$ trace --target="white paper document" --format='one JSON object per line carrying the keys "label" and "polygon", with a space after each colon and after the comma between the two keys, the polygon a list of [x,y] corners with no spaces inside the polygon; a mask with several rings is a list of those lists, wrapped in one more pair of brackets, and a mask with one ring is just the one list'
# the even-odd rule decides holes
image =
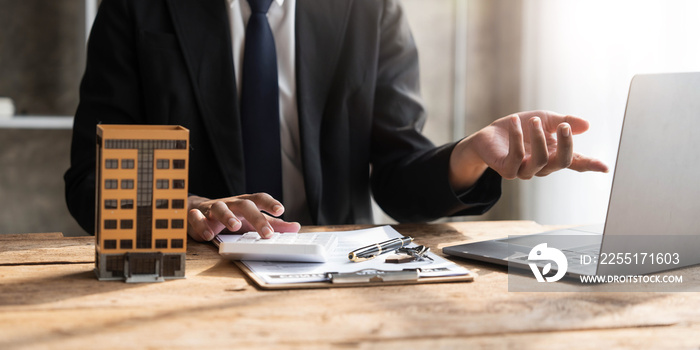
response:
{"label": "white paper document", "polygon": [[323,263],[304,263],[282,262],[252,261],[242,261],[251,271],[269,284],[303,283],[308,282],[324,282],[329,281],[328,273],[352,273],[367,269],[374,269],[382,271],[397,271],[420,268],[419,277],[455,276],[469,274],[468,270],[431,252],[427,253],[433,261],[428,260],[399,264],[385,263],[385,257],[391,254],[381,255],[373,259],[362,262],[353,262],[348,259],[348,253],[359,248],[372,244],[404,236],[389,226],[384,226],[360,230],[334,232],[339,238],[338,246],[331,254],[327,262]]}

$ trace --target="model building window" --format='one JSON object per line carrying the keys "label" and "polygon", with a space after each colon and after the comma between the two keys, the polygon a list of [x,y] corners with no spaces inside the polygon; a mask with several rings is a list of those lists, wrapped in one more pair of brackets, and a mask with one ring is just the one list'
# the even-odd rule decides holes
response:
{"label": "model building window", "polygon": [[[104,220],[104,225],[105,229],[116,229],[117,227],[117,220],[114,220],[110,219],[108,220]],[[116,245],[115,246],[116,248]]]}
{"label": "model building window", "polygon": [[123,255],[121,256],[107,256],[106,261],[106,271],[110,272],[113,271],[115,272],[114,276],[118,275],[116,273],[117,272],[123,273],[124,265],[124,257]]}
{"label": "model building window", "polygon": [[156,202],[156,208],[159,209],[168,209],[168,200],[166,199],[157,199]]}
{"label": "model building window", "polygon": [[158,159],[157,162],[157,168],[160,169],[169,169],[169,160],[167,159]]}
{"label": "model building window", "polygon": [[104,208],[107,209],[117,209],[117,200],[113,199],[109,199],[104,201]]}
{"label": "model building window", "polygon": [[185,160],[183,159],[176,159],[174,160],[173,161],[173,168],[176,169],[185,169]]}
{"label": "model building window", "polygon": [[108,169],[117,169],[118,167],[118,160],[116,159],[106,159],[105,162],[105,168]]}
{"label": "model building window", "polygon": [[133,241],[129,239],[124,239],[126,240],[120,240],[120,248],[123,249],[132,249],[133,247]]}
{"label": "model building window", "polygon": [[122,159],[122,169],[133,169],[134,167],[134,160],[132,159]]}
{"label": "model building window", "polygon": [[173,199],[172,202],[172,208],[175,209],[184,209],[184,200],[180,199]]}
{"label": "model building window", "polygon": [[117,241],[115,240],[105,240],[104,243],[104,248],[107,249],[116,249],[117,247]]}
{"label": "model building window", "polygon": [[118,187],[118,180],[114,179],[106,179],[105,182],[105,189],[117,189]]}
{"label": "model building window", "polygon": [[160,180],[156,180],[156,188],[159,189],[167,189],[169,188],[169,184],[167,179],[158,179]]}
{"label": "model building window", "polygon": [[134,207],[134,203],[132,199],[122,199],[120,205],[121,209],[133,209]]}
{"label": "model building window", "polygon": [[155,223],[155,227],[158,229],[167,229],[168,227],[168,220],[166,219],[157,219]]}
{"label": "model building window", "polygon": [[173,219],[171,222],[171,228],[176,229],[180,229],[184,228],[184,220],[180,219]]}
{"label": "model building window", "polygon": [[185,140],[177,140],[175,143],[175,149],[186,149],[187,141]]}
{"label": "model building window", "polygon": [[157,239],[155,242],[155,247],[158,249],[167,249],[167,239]]}
{"label": "model building window", "polygon": [[171,244],[171,248],[183,248],[184,241],[181,239],[172,239]]}
{"label": "model building window", "polygon": [[184,189],[185,187],[185,180],[173,180],[173,188],[176,189]]}
{"label": "model building window", "polygon": [[121,181],[121,188],[124,189],[133,189],[134,187],[134,180],[130,179],[126,179]]}
{"label": "model building window", "polygon": [[120,220],[120,229],[132,229],[133,227],[133,220],[129,219],[123,219],[125,220]]}

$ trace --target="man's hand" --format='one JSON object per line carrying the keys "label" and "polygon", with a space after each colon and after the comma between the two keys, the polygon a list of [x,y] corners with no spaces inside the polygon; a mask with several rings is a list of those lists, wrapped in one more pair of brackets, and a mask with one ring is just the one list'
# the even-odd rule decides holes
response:
{"label": "man's hand", "polygon": [[599,160],[573,152],[573,135],[580,134],[588,130],[589,124],[586,120],[572,116],[567,116],[547,111],[529,111],[501,118],[459,142],[450,157],[450,183],[455,191],[465,190],[473,185],[489,166],[506,179],[529,179],[535,176],[544,176],[566,167],[581,172],[586,171],[608,172],[608,167]]}
{"label": "man's hand", "polygon": [[[225,229],[231,232],[238,232],[257,231],[263,238],[267,238],[274,232],[298,232],[301,224],[294,222],[287,222],[271,216],[278,216],[284,214],[284,208],[281,203],[268,194],[264,193],[243,195],[220,199],[211,200],[193,195],[188,198],[188,234],[197,241],[210,241],[219,233]],[[270,214],[264,214],[262,210]]]}

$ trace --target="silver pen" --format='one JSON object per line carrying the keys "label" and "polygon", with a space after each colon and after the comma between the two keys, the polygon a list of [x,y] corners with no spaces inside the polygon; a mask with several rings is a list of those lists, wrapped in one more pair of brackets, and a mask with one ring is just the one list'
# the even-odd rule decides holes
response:
{"label": "silver pen", "polygon": [[400,237],[363,247],[353,251],[348,254],[348,259],[354,262],[359,262],[372,259],[379,255],[396,250],[409,244],[414,240],[410,237]]}

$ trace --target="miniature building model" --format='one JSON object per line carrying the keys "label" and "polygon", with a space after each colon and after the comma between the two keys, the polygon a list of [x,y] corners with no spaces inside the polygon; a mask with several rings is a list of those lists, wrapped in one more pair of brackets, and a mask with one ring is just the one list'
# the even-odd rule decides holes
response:
{"label": "miniature building model", "polygon": [[96,215],[96,273],[99,280],[117,280],[124,279],[128,282],[148,282],[161,281],[165,278],[185,278],[187,198],[189,131],[180,126],[121,125],[97,125]]}

